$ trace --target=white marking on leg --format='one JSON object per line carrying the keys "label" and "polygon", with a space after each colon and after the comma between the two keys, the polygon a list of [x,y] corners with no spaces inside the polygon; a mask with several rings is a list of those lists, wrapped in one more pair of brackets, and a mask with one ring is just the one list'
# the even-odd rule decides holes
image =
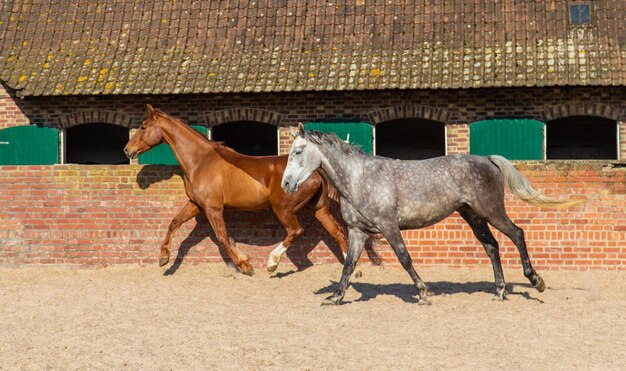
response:
{"label": "white marking on leg", "polygon": [[268,261],[268,268],[273,268],[277,266],[278,265],[283,254],[287,249],[287,248],[283,246],[282,242],[281,242],[274,248],[270,254]]}

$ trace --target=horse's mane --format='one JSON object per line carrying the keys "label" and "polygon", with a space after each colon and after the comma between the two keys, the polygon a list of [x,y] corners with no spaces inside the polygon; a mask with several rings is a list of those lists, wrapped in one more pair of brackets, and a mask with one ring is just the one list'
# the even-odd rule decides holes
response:
{"label": "horse's mane", "polygon": [[214,143],[216,142],[211,141],[199,132],[191,127],[191,125],[190,125],[183,120],[172,116],[165,112],[160,110],[160,109],[155,108],[154,110],[154,114],[162,116],[167,119],[182,125],[184,127],[189,131],[193,133],[196,137],[202,138],[205,142]]}
{"label": "horse's mane", "polygon": [[308,130],[310,131],[305,131],[304,138],[305,139],[319,145],[327,145],[338,150],[347,155],[355,157],[358,156],[364,156],[368,157],[371,156],[366,153],[358,146],[353,144],[349,144],[340,139],[337,135],[333,133],[329,133],[321,132],[313,130]]}
{"label": "horse's mane", "polygon": [[215,149],[218,150],[231,154],[243,156],[246,156],[242,154],[229,147],[222,141],[212,141],[213,144]]}

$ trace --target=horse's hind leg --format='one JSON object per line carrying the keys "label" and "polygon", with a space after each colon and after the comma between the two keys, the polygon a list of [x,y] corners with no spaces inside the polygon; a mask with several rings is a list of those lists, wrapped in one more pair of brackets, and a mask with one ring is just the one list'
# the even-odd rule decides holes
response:
{"label": "horse's hind leg", "polygon": [[348,250],[348,243],[343,230],[331,213],[328,204],[326,204],[315,211],[315,216],[322,225],[329,233],[338,244],[343,254],[344,258],[347,254]]}
{"label": "horse's hind leg", "polygon": [[279,263],[282,256],[286,251],[304,232],[304,231],[295,214],[291,212],[282,212],[278,210],[274,210],[275,214],[279,220],[284,226],[287,232],[286,238],[273,249],[268,259],[267,268],[268,272],[274,272],[278,266]]}
{"label": "horse's hind leg", "polygon": [[200,208],[189,200],[187,203],[172,220],[169,226],[167,234],[162,244],[160,253],[159,258],[159,266],[161,267],[168,263],[170,254],[169,247],[171,240],[172,236],[177,230],[183,224],[200,213]]}
{"label": "horse's hind leg", "polygon": [[430,302],[426,298],[428,291],[427,287],[415,270],[412,264],[412,260],[407,250],[400,231],[397,227],[393,227],[381,231],[391,246],[398,258],[401,264],[413,280],[418,290],[418,304],[424,305],[430,305]]}
{"label": "horse's hind leg", "polygon": [[497,208],[495,213],[487,217],[487,221],[497,229],[510,238],[517,248],[520,254],[522,264],[525,277],[530,281],[534,288],[541,292],[545,291],[545,284],[542,278],[537,273],[532,266],[528,253],[524,236],[524,231],[512,222],[505,212],[503,204]]}
{"label": "horse's hind leg", "polygon": [[494,274],[497,294],[495,298],[499,300],[505,300],[507,296],[506,286],[503,273],[500,259],[498,242],[495,239],[488,226],[486,219],[475,213],[471,208],[467,207],[459,211],[460,214],[470,226],[475,236],[480,241],[491,261]]}
{"label": "horse's hind leg", "polygon": [[250,276],[254,274],[254,271],[252,267],[249,263],[248,257],[237,250],[233,243],[229,240],[226,227],[223,216],[223,209],[219,208],[206,208],[205,211],[207,218],[216,236],[218,242],[225,251],[235,265],[245,274]]}

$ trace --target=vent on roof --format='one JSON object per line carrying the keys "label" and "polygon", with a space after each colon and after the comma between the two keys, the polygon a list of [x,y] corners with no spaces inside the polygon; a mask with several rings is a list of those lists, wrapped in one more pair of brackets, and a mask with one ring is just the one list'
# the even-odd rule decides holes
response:
{"label": "vent on roof", "polygon": [[591,24],[591,8],[590,3],[585,2],[583,3],[575,3],[569,4],[569,19],[571,25],[587,25]]}

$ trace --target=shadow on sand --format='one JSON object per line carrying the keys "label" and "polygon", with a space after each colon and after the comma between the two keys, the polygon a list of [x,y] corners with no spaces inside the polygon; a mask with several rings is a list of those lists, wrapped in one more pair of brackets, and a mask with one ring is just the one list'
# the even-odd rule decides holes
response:
{"label": "shadow on sand", "polygon": [[[310,262],[300,265],[296,263],[301,257],[302,251],[293,251],[289,250],[286,255],[291,254],[290,260],[296,265],[296,269],[285,272],[278,272],[271,276],[271,278],[283,278],[304,270],[314,265]],[[371,264],[378,266],[382,265],[382,259],[374,249],[371,240],[370,240],[365,243],[364,249]],[[322,239],[331,250],[337,259],[337,261],[343,264],[344,260],[340,250],[335,244],[333,240],[329,237],[326,237]],[[309,248],[307,254],[313,249]],[[358,265],[356,270],[358,272]]]}
{"label": "shadow on sand", "polygon": [[[418,290],[411,284],[373,284],[361,282],[351,282],[350,284],[362,297],[353,301],[358,302],[366,302],[375,298],[381,295],[390,295],[395,296],[407,303],[417,303],[416,295]],[[485,281],[460,283],[445,281],[427,282],[426,283],[432,296],[445,295],[452,295],[461,293],[470,294],[478,293],[482,292],[490,294],[495,294],[495,290],[494,283]],[[527,292],[515,290],[515,287],[521,287],[532,288],[531,284],[506,284],[509,291],[509,296],[518,295],[526,299],[543,303],[540,299],[533,297]],[[331,294],[338,288],[338,282],[332,280],[329,285],[314,292],[316,294]],[[348,301],[343,303],[352,303]]]}

